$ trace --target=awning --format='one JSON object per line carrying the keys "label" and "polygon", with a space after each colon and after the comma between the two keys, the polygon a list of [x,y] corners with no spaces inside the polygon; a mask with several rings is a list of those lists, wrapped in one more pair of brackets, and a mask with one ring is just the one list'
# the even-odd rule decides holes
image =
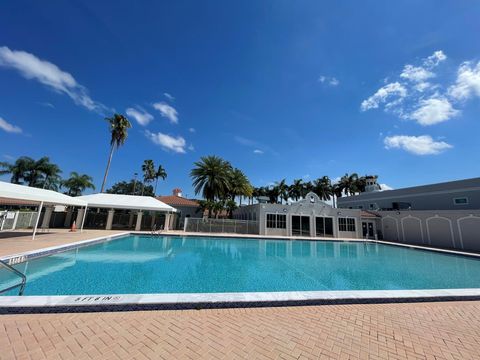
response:
{"label": "awning", "polygon": [[118,194],[97,193],[97,194],[86,195],[77,197],[77,198],[87,202],[90,208],[126,209],[135,210],[160,211],[161,212],[176,212],[176,209],[152,197],[148,196],[122,195]]}
{"label": "awning", "polygon": [[48,204],[51,205],[60,205],[79,206],[83,207],[87,206],[87,202],[79,198],[73,197],[50,190],[48,190],[9,183],[0,181],[0,201],[3,199],[5,203],[12,204],[18,199],[18,204],[39,204],[43,202],[44,205]]}

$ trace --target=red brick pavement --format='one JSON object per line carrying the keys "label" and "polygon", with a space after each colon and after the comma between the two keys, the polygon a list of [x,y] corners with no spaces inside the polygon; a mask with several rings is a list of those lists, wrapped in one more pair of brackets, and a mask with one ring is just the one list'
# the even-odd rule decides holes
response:
{"label": "red brick pavement", "polygon": [[246,359],[480,359],[480,302],[462,302],[309,306],[299,307],[157,311],[95,313],[8,315],[0,316],[0,359]]}

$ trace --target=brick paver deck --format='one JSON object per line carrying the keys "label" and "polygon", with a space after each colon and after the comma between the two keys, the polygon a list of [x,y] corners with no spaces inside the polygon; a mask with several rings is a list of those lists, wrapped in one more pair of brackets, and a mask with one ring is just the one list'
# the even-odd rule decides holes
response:
{"label": "brick paver deck", "polygon": [[259,359],[405,359],[480,359],[480,302],[441,302],[435,303],[347,305],[299,307],[132,312],[10,315],[0,316],[0,359],[232,359],[236,358]]}

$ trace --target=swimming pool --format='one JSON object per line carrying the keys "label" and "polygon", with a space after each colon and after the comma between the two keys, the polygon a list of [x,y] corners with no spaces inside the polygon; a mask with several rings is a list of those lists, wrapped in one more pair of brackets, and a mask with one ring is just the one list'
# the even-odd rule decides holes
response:
{"label": "swimming pool", "polygon": [[[14,266],[28,276],[24,295],[149,294],[268,292],[354,290],[464,289],[469,288],[480,288],[480,260],[476,258],[367,242],[315,241],[300,241],[202,237],[152,236],[129,235],[124,237],[28,261]],[[6,271],[0,271],[0,285],[5,288],[11,281],[19,281]],[[19,290],[14,290],[4,295],[16,295]]]}

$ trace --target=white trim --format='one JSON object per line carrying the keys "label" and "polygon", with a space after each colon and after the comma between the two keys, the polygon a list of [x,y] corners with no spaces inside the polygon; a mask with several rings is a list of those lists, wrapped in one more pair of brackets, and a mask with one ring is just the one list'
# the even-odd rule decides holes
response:
{"label": "white trim", "polygon": [[[422,220],[420,218],[410,215],[407,216],[400,219],[402,231],[403,242],[407,242],[405,235],[404,222],[405,220],[410,219],[414,219],[418,221],[420,225],[420,231],[422,240],[422,244],[425,244],[423,232]],[[410,240],[409,242],[411,242]]]}
{"label": "white trim", "polygon": [[480,219],[480,217],[472,214],[471,214],[468,216],[462,217],[457,219],[457,225],[459,233],[461,248],[464,249],[463,236],[460,224],[460,222],[464,220],[469,219],[475,218]]}
{"label": "white trim", "polygon": [[429,245],[431,245],[431,240],[429,228],[429,221],[436,219],[444,219],[448,221],[451,235],[451,240],[453,244],[453,247],[456,248],[456,243],[454,235],[452,222],[451,219],[450,219],[446,217],[440,216],[437,214],[435,214],[435,216],[430,217],[425,220],[426,226],[427,236]]}

